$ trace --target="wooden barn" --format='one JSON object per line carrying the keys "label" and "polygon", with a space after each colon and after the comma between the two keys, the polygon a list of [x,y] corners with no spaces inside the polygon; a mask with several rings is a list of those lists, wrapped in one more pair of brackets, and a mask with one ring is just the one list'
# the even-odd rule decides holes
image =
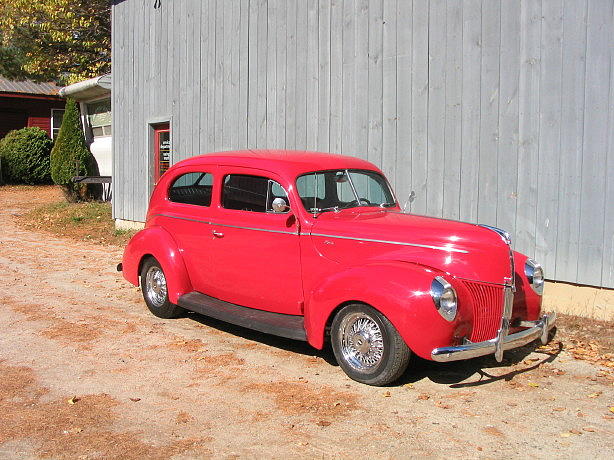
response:
{"label": "wooden barn", "polygon": [[366,158],[381,167],[391,180],[402,204],[414,192],[410,212],[493,225],[510,231],[516,248],[542,262],[550,279],[614,289],[614,80],[613,63],[614,23],[613,0],[155,0],[113,0],[113,212],[118,225],[142,225],[160,161],[172,163],[200,153],[243,148],[285,148],[334,152]]}
{"label": "wooden barn", "polygon": [[65,101],[57,94],[61,88],[51,83],[37,83],[30,81],[13,81],[0,76],[0,139],[4,137],[9,131],[26,127],[38,127],[44,130],[52,139],[58,133],[64,111]]}

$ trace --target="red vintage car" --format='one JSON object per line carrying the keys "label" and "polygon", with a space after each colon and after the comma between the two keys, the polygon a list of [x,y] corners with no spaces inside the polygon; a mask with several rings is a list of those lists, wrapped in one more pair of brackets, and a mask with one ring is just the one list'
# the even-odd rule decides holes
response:
{"label": "red vintage car", "polygon": [[145,302],[154,315],[164,318],[176,317],[189,310],[252,329],[306,342],[321,350],[329,341],[339,364],[351,379],[371,385],[389,384],[405,372],[412,352],[425,359],[445,362],[492,354],[501,362],[503,352],[540,338],[546,344],[556,315],[541,315],[541,300],[544,278],[541,266],[511,248],[509,235],[498,228],[403,213],[383,173],[369,162],[354,157],[310,152],[248,150],[201,155],[179,162],[163,174],[152,195],[144,229],[131,238],[119,268],[130,283],[141,286]]}

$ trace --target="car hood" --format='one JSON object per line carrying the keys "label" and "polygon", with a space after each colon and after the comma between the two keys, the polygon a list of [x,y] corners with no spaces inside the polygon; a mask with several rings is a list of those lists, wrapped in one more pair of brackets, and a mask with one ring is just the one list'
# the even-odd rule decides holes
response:
{"label": "car hood", "polygon": [[321,255],[340,263],[353,265],[369,259],[405,261],[429,266],[458,277],[496,283],[504,283],[511,275],[510,250],[508,245],[498,233],[489,228],[478,225],[449,220],[400,213],[396,211],[378,210],[361,211],[347,210],[337,213],[323,213],[318,216],[310,232],[315,246]]}

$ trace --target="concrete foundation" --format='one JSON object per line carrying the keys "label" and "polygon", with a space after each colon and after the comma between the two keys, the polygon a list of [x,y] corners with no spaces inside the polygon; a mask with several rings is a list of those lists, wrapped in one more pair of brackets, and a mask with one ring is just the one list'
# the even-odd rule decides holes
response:
{"label": "concrete foundation", "polygon": [[588,286],[582,286],[564,283],[547,281],[545,285],[542,310],[547,311],[555,311],[559,313],[570,314],[595,319],[610,321],[614,321],[614,289],[597,288]]}
{"label": "concrete foundation", "polygon": [[144,222],[132,221],[120,219],[115,219],[115,228],[118,230],[140,230],[144,228],[145,224]]}

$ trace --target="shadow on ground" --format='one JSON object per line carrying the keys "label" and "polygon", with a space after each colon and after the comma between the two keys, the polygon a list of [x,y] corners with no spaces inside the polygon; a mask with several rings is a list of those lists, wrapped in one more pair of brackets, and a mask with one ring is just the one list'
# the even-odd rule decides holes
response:
{"label": "shadow on ground", "polygon": [[[435,383],[450,385],[451,388],[464,388],[484,385],[502,380],[511,381],[515,376],[538,368],[545,363],[553,362],[562,350],[562,344],[554,351],[545,352],[537,349],[542,343],[537,341],[514,350],[506,351],[502,362],[498,363],[492,355],[468,360],[445,363],[439,363],[422,359],[416,356],[412,356],[409,368],[401,378],[389,386],[399,386],[409,383],[413,383],[424,379],[428,379]],[[331,347],[327,345],[322,351],[311,347],[308,343],[274,336],[224,322],[213,318],[190,312],[188,317],[202,324],[248,340],[294,353],[310,356],[317,356],[326,361],[329,365],[338,366]],[[532,352],[539,352],[544,358],[520,369],[511,367],[521,362]],[[493,375],[488,369],[510,368],[510,372],[499,375]],[[464,382],[475,374],[479,376],[477,380]]]}

